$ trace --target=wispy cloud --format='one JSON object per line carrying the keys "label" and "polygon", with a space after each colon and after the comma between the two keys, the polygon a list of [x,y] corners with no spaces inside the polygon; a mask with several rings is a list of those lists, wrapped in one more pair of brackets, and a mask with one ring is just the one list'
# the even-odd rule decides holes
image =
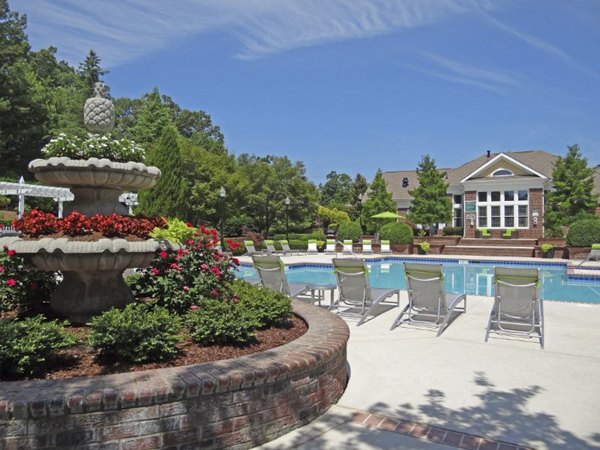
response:
{"label": "wispy cloud", "polygon": [[472,86],[499,94],[505,94],[510,89],[519,86],[520,82],[516,76],[496,70],[485,69],[430,53],[420,53],[419,55],[426,58],[433,66],[424,67],[413,64],[400,63],[400,65],[409,69],[437,78],[456,83]]}
{"label": "wispy cloud", "polygon": [[569,55],[567,52],[548,42],[526,33],[520,31],[503,23],[487,14],[483,13],[483,15],[488,21],[499,29],[507,33],[533,47],[551,56],[558,58],[572,68],[582,73],[595,78],[600,78],[600,73],[582,65]]}
{"label": "wispy cloud", "polygon": [[459,15],[476,11],[490,11],[493,7],[489,0],[247,0],[179,0],[175,2],[140,0],[106,0],[102,2],[83,2],[79,0],[12,0],[11,7],[17,11],[27,13],[30,18],[29,33],[33,41],[45,45],[57,45],[63,57],[71,62],[81,61],[90,48],[97,50],[109,67],[168,46],[178,39],[204,35],[216,31],[232,33],[239,41],[240,47],[234,56],[240,59],[254,59],[298,48],[343,40],[364,38],[424,26]]}

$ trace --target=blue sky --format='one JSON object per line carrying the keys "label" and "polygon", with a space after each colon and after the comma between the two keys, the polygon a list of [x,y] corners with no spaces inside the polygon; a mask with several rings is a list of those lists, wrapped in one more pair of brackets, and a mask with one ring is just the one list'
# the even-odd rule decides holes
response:
{"label": "blue sky", "polygon": [[321,184],[330,170],[365,175],[370,181],[377,170],[414,170],[423,155],[432,155],[438,167],[455,167],[490,150],[495,151],[544,150],[564,156],[568,145],[578,143],[592,166],[600,163],[600,0],[183,0],[171,1],[147,0],[9,0],[11,9],[28,15],[28,35],[34,49],[56,45],[59,57],[76,66],[93,47],[110,73],[105,78],[113,96],[138,97],[156,87],[183,107],[208,112],[223,131],[229,152],[284,155],[305,162],[309,178]]}

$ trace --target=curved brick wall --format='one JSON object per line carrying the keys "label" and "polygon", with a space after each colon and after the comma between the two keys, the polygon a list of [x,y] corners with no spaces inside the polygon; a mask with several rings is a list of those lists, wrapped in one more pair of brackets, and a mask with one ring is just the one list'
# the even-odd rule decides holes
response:
{"label": "curved brick wall", "polygon": [[110,450],[169,448],[221,448],[244,449],[268,441],[310,421],[321,414],[342,395],[347,382],[346,349],[349,331],[345,322],[327,311],[296,301],[293,310],[310,325],[307,333],[295,341],[271,350],[230,360],[198,365],[77,379],[12,382],[0,382],[0,450],[21,448],[36,449],[71,447]]}

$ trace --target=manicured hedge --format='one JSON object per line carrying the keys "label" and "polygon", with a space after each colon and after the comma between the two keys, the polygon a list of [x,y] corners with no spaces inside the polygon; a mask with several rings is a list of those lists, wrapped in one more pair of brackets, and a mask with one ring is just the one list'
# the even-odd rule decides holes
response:
{"label": "manicured hedge", "polygon": [[379,233],[380,239],[389,240],[391,244],[411,244],[413,241],[413,233],[412,229],[408,224],[402,223],[392,222],[382,226]]}
{"label": "manicured hedge", "polygon": [[572,223],[566,238],[567,245],[574,247],[590,247],[595,243],[600,243],[600,219],[585,219]]}
{"label": "manicured hedge", "polygon": [[344,221],[339,224],[337,235],[338,240],[345,240],[360,241],[362,234],[362,230],[359,223],[351,221]]}
{"label": "manicured hedge", "polygon": [[444,227],[443,230],[443,235],[446,236],[462,236],[463,234],[463,228],[461,227]]}

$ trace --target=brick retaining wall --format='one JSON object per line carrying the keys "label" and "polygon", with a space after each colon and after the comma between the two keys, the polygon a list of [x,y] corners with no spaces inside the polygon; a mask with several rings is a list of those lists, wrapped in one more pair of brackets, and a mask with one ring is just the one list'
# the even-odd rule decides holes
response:
{"label": "brick retaining wall", "polygon": [[313,420],[339,399],[347,383],[346,346],[350,331],[344,321],[331,313],[295,300],[293,310],[309,324],[309,330],[302,337],[281,347],[235,359],[191,366],[63,380],[0,382],[0,450],[22,449],[101,449],[105,450],[222,448],[246,449],[271,440]]}

